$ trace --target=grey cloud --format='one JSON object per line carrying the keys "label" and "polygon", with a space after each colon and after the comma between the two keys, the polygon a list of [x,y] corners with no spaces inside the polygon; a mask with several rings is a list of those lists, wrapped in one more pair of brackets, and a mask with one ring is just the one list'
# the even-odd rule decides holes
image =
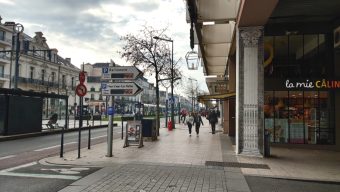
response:
{"label": "grey cloud", "polygon": [[149,12],[155,10],[159,7],[159,3],[158,3],[151,1],[145,1],[143,2],[133,3],[132,5],[135,10],[145,12]]}
{"label": "grey cloud", "polygon": [[86,13],[82,12],[90,8],[97,8],[106,3],[115,4],[123,4],[125,0],[32,0],[34,1],[21,0],[20,2],[16,1],[17,3],[14,7],[10,5],[1,4],[0,11],[3,15],[1,16],[7,21],[9,17],[14,21],[19,20],[23,21],[23,26],[25,21],[29,23],[35,23],[48,26],[50,31],[63,33],[65,35],[77,39],[87,41],[108,41],[101,35],[112,36],[109,41],[115,42],[119,41],[119,37],[111,28],[113,23],[107,19],[100,18]]}

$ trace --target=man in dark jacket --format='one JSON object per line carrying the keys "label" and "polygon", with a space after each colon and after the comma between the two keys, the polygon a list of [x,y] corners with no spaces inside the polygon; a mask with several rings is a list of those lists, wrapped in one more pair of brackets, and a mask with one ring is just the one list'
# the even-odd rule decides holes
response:
{"label": "man in dark jacket", "polygon": [[209,115],[209,122],[211,125],[212,130],[212,134],[215,134],[216,124],[218,121],[218,119],[217,114],[214,110],[210,112]]}
{"label": "man in dark jacket", "polygon": [[194,123],[192,124],[195,124],[195,129],[198,137],[199,133],[199,129],[201,124],[203,125],[203,122],[200,114],[198,113],[194,113]]}

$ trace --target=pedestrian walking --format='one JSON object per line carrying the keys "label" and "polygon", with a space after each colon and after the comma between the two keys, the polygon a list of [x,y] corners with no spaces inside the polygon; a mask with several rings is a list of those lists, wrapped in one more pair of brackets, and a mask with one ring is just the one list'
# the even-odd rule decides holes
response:
{"label": "pedestrian walking", "polygon": [[189,132],[189,136],[191,136],[192,128],[194,121],[194,119],[193,114],[189,114],[189,115],[186,121],[188,128]]}
{"label": "pedestrian walking", "polygon": [[181,118],[183,125],[186,121],[186,119],[187,113],[185,109],[184,108],[181,112]]}
{"label": "pedestrian walking", "polygon": [[220,117],[220,110],[218,108],[216,112],[217,118],[217,123]]}
{"label": "pedestrian walking", "polygon": [[208,120],[209,118],[209,123],[211,124],[212,132],[212,134],[215,134],[216,124],[218,121],[218,119],[217,114],[214,110],[210,112],[209,115]]}
{"label": "pedestrian walking", "polygon": [[203,122],[200,114],[199,113],[195,113],[194,116],[194,120],[195,128],[197,136],[199,136],[199,131],[201,123],[203,126]]}

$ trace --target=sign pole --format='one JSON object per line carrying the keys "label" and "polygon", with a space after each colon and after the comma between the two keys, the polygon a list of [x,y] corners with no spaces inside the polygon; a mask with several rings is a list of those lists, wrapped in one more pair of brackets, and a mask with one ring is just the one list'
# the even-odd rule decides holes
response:
{"label": "sign pole", "polygon": [[114,96],[111,96],[111,108],[112,112],[108,112],[110,113],[109,116],[109,125],[107,135],[107,157],[111,157],[113,156],[112,153],[112,149],[113,141],[112,143],[113,131],[113,118],[114,114],[113,116],[114,106]]}
{"label": "sign pole", "polygon": [[167,128],[168,118],[168,97],[166,100],[166,106],[165,119],[165,123],[164,127]]}
{"label": "sign pole", "polygon": [[[84,69],[79,74],[79,78],[80,84],[77,85],[76,89],[76,93],[79,97],[80,108],[79,113],[80,111],[79,118],[79,124],[78,141],[78,158],[80,158],[81,139],[81,129],[83,125],[83,96],[85,96],[87,92],[87,89],[85,85],[84,86],[85,78],[85,74]],[[84,65],[82,66],[84,67]]]}
{"label": "sign pole", "polygon": [[121,138],[123,141],[123,119],[124,113],[122,113],[121,116],[121,132],[122,130],[121,134]]}
{"label": "sign pole", "polygon": [[79,112],[80,110],[79,119],[79,127],[78,132],[79,130],[78,135],[78,158],[80,158],[80,154],[81,142],[81,130],[83,123],[82,119],[83,113],[83,97],[79,97],[80,108]]}

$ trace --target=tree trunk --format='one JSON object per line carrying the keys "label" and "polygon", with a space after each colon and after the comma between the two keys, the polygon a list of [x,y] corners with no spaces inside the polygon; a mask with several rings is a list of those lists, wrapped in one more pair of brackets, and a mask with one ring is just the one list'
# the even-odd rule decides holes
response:
{"label": "tree trunk", "polygon": [[158,73],[157,71],[155,76],[156,78],[156,128],[158,136],[159,134],[160,122],[160,118],[159,111],[160,113],[159,106],[159,82]]}

